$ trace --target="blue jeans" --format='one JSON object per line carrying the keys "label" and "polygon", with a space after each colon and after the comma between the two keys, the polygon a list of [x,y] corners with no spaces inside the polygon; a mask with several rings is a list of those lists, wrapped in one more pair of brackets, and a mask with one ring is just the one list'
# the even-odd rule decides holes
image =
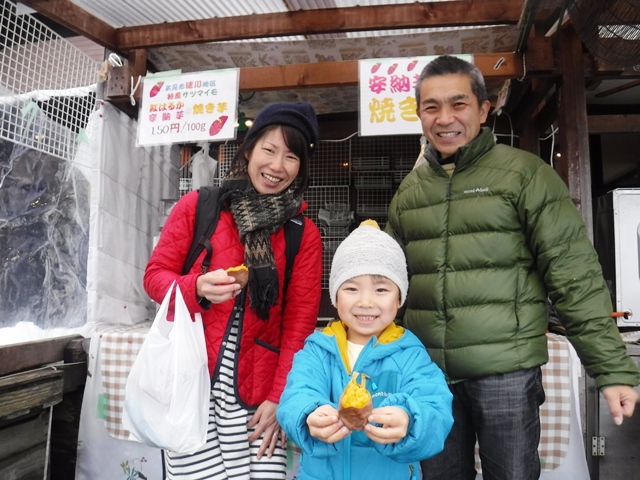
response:
{"label": "blue jeans", "polygon": [[453,407],[454,425],[445,443],[443,452],[431,458],[421,462],[423,480],[473,480],[476,476],[474,452],[477,437],[484,480],[534,480],[539,478],[541,469],[538,453],[540,434],[539,408],[545,398],[540,367],[464,381],[449,386],[453,396]]}

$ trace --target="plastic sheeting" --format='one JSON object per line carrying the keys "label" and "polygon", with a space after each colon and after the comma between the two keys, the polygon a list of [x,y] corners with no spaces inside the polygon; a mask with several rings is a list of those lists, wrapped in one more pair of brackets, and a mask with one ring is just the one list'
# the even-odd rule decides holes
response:
{"label": "plastic sheeting", "polygon": [[[34,132],[42,131],[43,122],[51,122],[41,110],[22,130],[16,129],[14,142],[0,139],[0,257],[2,264],[0,271],[0,330],[24,323],[43,329],[75,328],[86,323],[86,279],[89,224],[89,180],[66,160],[26,147],[38,137]],[[5,104],[2,118],[12,115],[17,108]],[[10,335],[2,333],[0,342],[5,342]]]}

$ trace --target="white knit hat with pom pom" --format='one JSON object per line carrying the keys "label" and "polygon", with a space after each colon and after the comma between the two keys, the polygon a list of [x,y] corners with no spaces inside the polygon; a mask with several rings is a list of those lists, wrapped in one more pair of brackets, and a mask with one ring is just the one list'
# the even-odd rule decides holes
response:
{"label": "white knit hat with pom pom", "polygon": [[338,288],[346,281],[352,278],[363,275],[381,275],[393,281],[399,288],[401,297],[400,302],[401,306],[405,302],[408,288],[408,276],[405,255],[398,243],[389,235],[381,230],[375,220],[365,220],[352,233],[347,236],[337,248],[333,258],[329,282],[329,291],[332,304],[336,307],[336,297]]}

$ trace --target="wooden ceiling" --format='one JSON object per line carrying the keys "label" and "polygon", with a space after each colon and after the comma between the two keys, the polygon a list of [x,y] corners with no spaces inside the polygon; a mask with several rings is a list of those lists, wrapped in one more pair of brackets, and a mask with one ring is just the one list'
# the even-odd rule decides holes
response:
{"label": "wooden ceiling", "polygon": [[[496,90],[506,80],[513,79],[507,107],[514,115],[513,122],[520,129],[535,116],[542,132],[557,118],[557,101],[553,96],[562,74],[563,65],[558,56],[561,30],[572,29],[562,10],[563,0],[464,0],[314,9],[307,5],[307,9],[275,13],[206,18],[120,27],[113,26],[79,6],[81,0],[21,0],[23,4],[63,26],[123,56],[128,60],[127,74],[144,75],[155,67],[148,61],[150,52],[173,46],[242,40],[260,40],[297,35],[306,38],[339,38],[349,32],[370,32],[375,35],[400,29],[448,28],[453,29],[499,25],[515,25],[521,34],[513,50],[474,55],[474,60],[485,76],[489,87]],[[357,86],[357,60],[325,61],[241,68],[240,91],[247,92]],[[596,86],[605,78],[631,82],[640,75],[632,69],[615,68],[591,57],[583,48],[584,61],[579,63],[584,70],[575,78],[584,78],[587,86]],[[138,7],[153,8],[147,0],[140,0]],[[117,3],[112,8],[128,8],[131,2]],[[180,1],[174,1],[175,8],[179,8]]]}

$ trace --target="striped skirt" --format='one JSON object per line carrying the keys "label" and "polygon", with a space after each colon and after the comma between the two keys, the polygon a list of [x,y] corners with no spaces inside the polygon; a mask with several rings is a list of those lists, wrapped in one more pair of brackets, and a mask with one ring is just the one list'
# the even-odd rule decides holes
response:
{"label": "striped skirt", "polygon": [[235,395],[233,367],[235,360],[239,319],[236,317],[224,350],[219,375],[212,388],[209,415],[207,442],[200,450],[190,455],[183,455],[164,451],[166,479],[194,480],[207,479],[236,479],[240,480],[259,479],[285,479],[286,471],[286,451],[278,445],[270,459],[265,453],[259,461],[256,454],[263,440],[262,436],[251,444],[247,440],[255,428],[248,428],[247,424],[255,412],[246,410],[239,405]]}

